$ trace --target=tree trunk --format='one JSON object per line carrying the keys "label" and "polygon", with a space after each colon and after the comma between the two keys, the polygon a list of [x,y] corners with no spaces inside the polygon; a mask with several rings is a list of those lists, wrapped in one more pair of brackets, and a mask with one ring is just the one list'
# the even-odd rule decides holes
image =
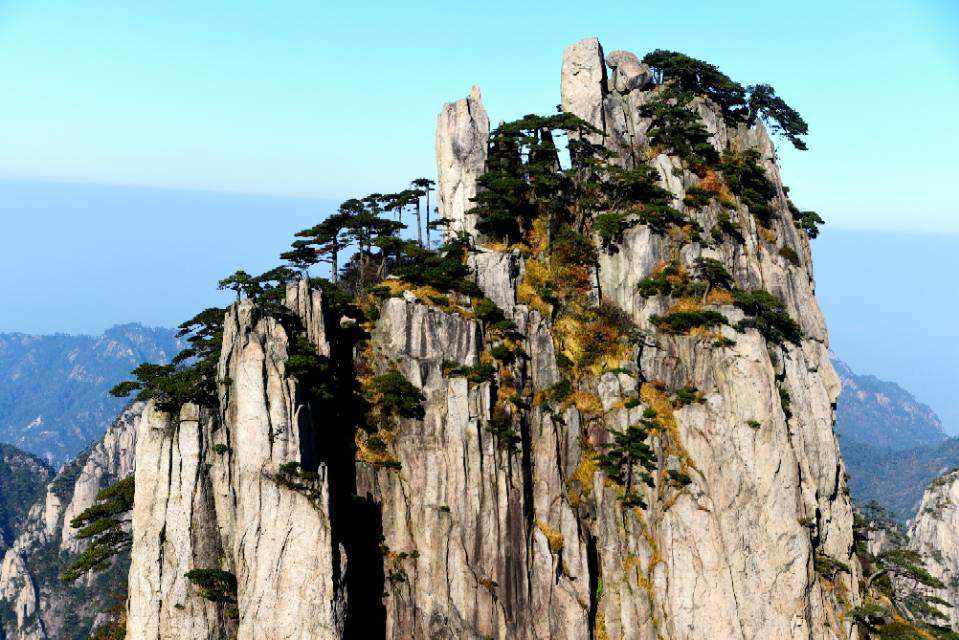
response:
{"label": "tree trunk", "polygon": [[417,236],[418,243],[422,248],[423,244],[421,221],[421,207],[419,199],[417,197],[416,212]]}
{"label": "tree trunk", "polygon": [[431,249],[430,232],[430,210],[429,189],[427,186],[426,193],[426,237],[427,247]]}

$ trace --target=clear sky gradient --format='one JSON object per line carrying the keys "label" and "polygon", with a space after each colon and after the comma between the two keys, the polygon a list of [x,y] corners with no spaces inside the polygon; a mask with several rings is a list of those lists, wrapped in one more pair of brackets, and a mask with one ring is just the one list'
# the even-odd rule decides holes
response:
{"label": "clear sky gradient", "polygon": [[502,2],[331,2],[299,0],[166,0],[152,3],[123,0],[0,0],[0,178],[145,185],[289,196],[335,197],[397,188],[414,176],[434,174],[432,152],[435,115],[443,102],[465,95],[473,82],[481,85],[493,121],[533,112],[549,112],[558,101],[562,47],[585,36],[599,35],[607,50],[670,48],[712,61],[741,83],[769,82],[810,121],[810,152],[783,151],[784,172],[801,207],[818,209],[834,226],[959,231],[954,185],[957,167],[959,87],[959,4],[953,0],[837,0],[800,2]]}
{"label": "clear sky gradient", "polygon": [[822,302],[837,351],[855,368],[899,381],[944,413],[952,430],[959,430],[955,284],[959,257],[959,2],[952,0],[785,2],[441,2],[310,2],[303,0],[162,0],[0,0],[0,331],[95,332],[126,320],[169,326],[224,298],[213,291],[217,280],[238,267],[255,273],[273,265],[295,231],[316,222],[344,197],[400,189],[413,177],[434,175],[434,119],[443,102],[465,96],[473,82],[480,85],[493,122],[533,112],[551,112],[558,100],[562,49],[580,38],[598,35],[607,50],[672,48],[711,61],[743,84],[770,82],[811,124],[808,153],[782,147],[782,173],[799,207],[821,211],[829,226],[814,248]]}

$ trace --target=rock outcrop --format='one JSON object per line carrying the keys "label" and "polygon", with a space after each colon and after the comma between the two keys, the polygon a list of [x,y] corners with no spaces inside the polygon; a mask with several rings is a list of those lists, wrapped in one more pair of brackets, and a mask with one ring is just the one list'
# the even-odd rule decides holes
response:
{"label": "rock outcrop", "polygon": [[114,600],[126,575],[128,558],[125,554],[103,574],[85,579],[78,588],[63,583],[59,574],[66,568],[64,559],[76,554],[82,547],[70,525],[71,520],[94,503],[97,494],[101,489],[134,472],[137,427],[144,404],[135,402],[122,411],[100,441],[62,468],[49,484],[44,499],[31,507],[28,518],[19,535],[5,552],[0,570],[0,605],[7,614],[3,616],[3,636],[9,640],[68,640],[85,638],[101,611],[115,604]]}
{"label": "rock outcrop", "polygon": [[475,233],[475,216],[466,212],[474,207],[471,201],[477,190],[476,180],[483,173],[487,155],[487,146],[490,130],[490,122],[483,105],[481,92],[478,86],[473,86],[469,97],[445,105],[437,118],[436,139],[436,154],[439,198],[438,207],[440,216],[449,222],[446,228],[447,235],[454,235],[460,232]]}
{"label": "rock outcrop", "polygon": [[927,488],[923,496],[918,513],[909,525],[908,534],[910,544],[927,558],[926,569],[946,585],[936,595],[951,605],[943,609],[948,615],[948,625],[959,630],[959,470],[954,470],[934,480]]}
{"label": "rock outcrop", "polygon": [[[305,453],[315,451],[323,417],[311,418],[299,398],[296,382],[284,373],[290,345],[287,331],[275,319],[260,317],[248,301],[231,307],[226,318],[219,372],[222,411],[214,413],[187,404],[175,418],[147,407],[139,430],[127,636],[131,640],[170,638],[197,640],[230,637],[281,640],[339,637],[342,627],[339,576],[345,568],[333,546],[326,465]],[[203,599],[185,574],[195,568],[227,571],[236,577],[235,609]],[[305,282],[289,290],[287,301],[300,315],[312,339],[323,339],[322,309],[312,306],[320,298],[307,290]],[[328,350],[326,343],[317,343],[318,351]]]}
{"label": "rock outcrop", "polygon": [[[550,313],[530,301],[530,262],[538,258],[486,247],[470,258],[477,283],[514,324],[515,358],[481,377],[450,372],[492,362],[493,328],[458,303],[408,291],[380,302],[369,323],[369,338],[356,354],[336,350],[333,339],[347,322],[333,317],[319,327],[323,301],[302,283],[288,292],[287,305],[296,311],[318,351],[345,366],[351,358],[360,382],[396,370],[423,395],[423,418],[407,417],[374,437],[356,434],[357,452],[336,445],[337,433],[356,424],[336,424],[336,412],[319,412],[286,371],[291,335],[282,325],[242,301],[228,310],[219,370],[220,402],[216,411],[187,406],[175,417],[144,410],[139,437],[127,639],[481,638],[823,640],[858,638],[844,615],[858,600],[858,570],[852,554],[852,512],[832,425],[839,383],[829,361],[826,329],[815,298],[809,242],[795,224],[776,168],[774,146],[761,126],[728,125],[713,104],[697,105],[719,151],[755,149],[776,190],[775,217],[763,228],[739,201],[730,206],[742,243],[680,240],[641,224],[626,230],[620,242],[599,252],[595,296],[627,317],[641,336],[623,351],[622,364],[579,379],[559,398],[561,340]],[[670,155],[649,152],[639,108],[650,96],[650,72],[629,52],[612,52],[607,63],[597,39],[569,47],[563,58],[562,105],[595,126],[626,166],[648,161],[677,205],[701,229],[713,229],[723,212],[715,201],[697,209],[683,205],[687,192],[703,180]],[[712,333],[671,334],[659,331],[651,315],[666,312],[665,298],[638,294],[638,283],[672,260],[691,272],[701,256],[720,261],[743,290],[764,289],[779,297],[804,336],[794,342],[768,341],[755,327],[732,328],[744,313],[723,298],[714,304],[729,324]],[[446,107],[437,122],[440,210],[456,232],[476,230],[466,211],[485,160],[489,123],[476,90],[472,96]],[[633,502],[599,465],[617,435],[651,415],[656,417],[651,443],[657,470]],[[236,576],[235,604],[203,600],[184,574],[198,568],[226,571]],[[815,571],[820,556],[851,568],[830,579]],[[696,399],[678,402],[675,393],[692,388]]]}

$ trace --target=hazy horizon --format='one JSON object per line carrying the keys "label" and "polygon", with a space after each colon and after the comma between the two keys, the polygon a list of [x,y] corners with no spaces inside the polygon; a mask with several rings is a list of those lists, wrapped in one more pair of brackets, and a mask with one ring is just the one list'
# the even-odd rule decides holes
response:
{"label": "hazy horizon", "polygon": [[395,191],[414,177],[434,175],[434,119],[444,103],[463,97],[478,83],[492,122],[553,110],[560,99],[559,74],[564,46],[597,35],[607,51],[626,49],[641,55],[658,47],[681,51],[711,62],[743,85],[767,82],[809,122],[808,153],[780,145],[782,174],[799,208],[817,210],[836,225],[959,232],[959,213],[951,189],[959,131],[952,113],[959,100],[959,5],[948,0],[784,3],[763,6],[763,11],[741,10],[737,3],[674,3],[649,10],[615,0],[601,11],[493,1],[474,11],[443,4],[343,6],[292,0],[281,6],[173,0],[159,5],[133,5],[112,0],[85,0],[79,3],[39,3],[15,0],[0,7],[0,64],[6,134],[0,149],[0,178],[210,190],[278,197],[333,197],[345,194]]}
{"label": "hazy horizon", "polygon": [[[0,332],[93,334],[126,321],[171,328],[206,306],[227,304],[233,295],[216,291],[216,281],[239,267],[255,274],[275,265],[296,231],[319,221],[340,201],[131,187],[0,181],[0,217],[6,220],[7,251],[0,252],[0,286],[7,304],[0,308]],[[819,303],[825,313],[833,350],[855,370],[899,383],[939,413],[948,432],[959,435],[959,351],[950,319],[958,315],[959,303],[946,294],[959,264],[959,234],[846,229],[828,219],[821,237],[812,242]],[[37,220],[59,220],[40,241],[36,241]]]}

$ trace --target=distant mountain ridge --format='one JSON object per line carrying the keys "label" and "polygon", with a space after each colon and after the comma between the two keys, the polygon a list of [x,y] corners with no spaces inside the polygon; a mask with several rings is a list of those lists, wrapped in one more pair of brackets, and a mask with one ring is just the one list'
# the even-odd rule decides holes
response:
{"label": "distant mountain ridge", "polygon": [[930,407],[918,401],[906,390],[897,384],[879,379],[871,375],[855,373],[844,361],[834,358],[833,363],[842,383],[842,391],[837,404],[836,432],[839,436],[861,441],[875,447],[894,449],[907,449],[935,444],[947,439],[940,419]]}
{"label": "distant mountain ridge", "polygon": [[9,545],[19,533],[26,520],[29,510],[44,494],[46,484],[52,479],[54,472],[43,460],[38,457],[7,444],[0,444],[0,543],[4,546]]}
{"label": "distant mountain ridge", "polygon": [[847,364],[834,358],[833,362],[843,386],[837,405],[836,430],[842,455],[850,478],[849,485],[854,502],[863,505],[874,500],[893,512],[903,522],[915,514],[926,486],[935,478],[959,465],[959,438],[951,438],[944,432],[941,420],[931,408],[915,399],[911,394],[896,383],[853,372]]}
{"label": "distant mountain ridge", "polygon": [[122,408],[124,401],[108,395],[109,389],[128,376],[130,370],[141,362],[167,362],[180,348],[173,329],[144,327],[136,322],[112,327],[99,336],[55,334],[38,336],[20,333],[0,333],[0,439],[39,456],[55,466],[75,456],[92,442],[100,437]]}

